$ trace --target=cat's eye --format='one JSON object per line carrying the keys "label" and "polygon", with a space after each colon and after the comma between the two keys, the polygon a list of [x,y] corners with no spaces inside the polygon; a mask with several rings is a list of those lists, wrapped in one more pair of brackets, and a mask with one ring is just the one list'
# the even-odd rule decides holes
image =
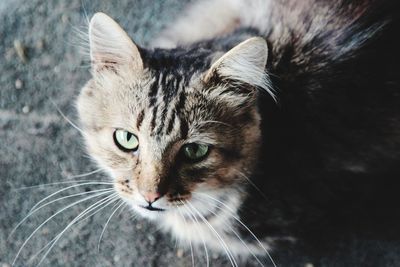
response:
{"label": "cat's eye", "polygon": [[114,141],[118,148],[126,152],[132,152],[137,150],[139,146],[139,142],[137,137],[133,134],[125,130],[120,129],[116,129],[114,133]]}
{"label": "cat's eye", "polygon": [[209,146],[204,144],[194,143],[191,143],[184,145],[182,148],[183,153],[186,158],[193,161],[198,161],[204,159],[207,155],[209,151]]}

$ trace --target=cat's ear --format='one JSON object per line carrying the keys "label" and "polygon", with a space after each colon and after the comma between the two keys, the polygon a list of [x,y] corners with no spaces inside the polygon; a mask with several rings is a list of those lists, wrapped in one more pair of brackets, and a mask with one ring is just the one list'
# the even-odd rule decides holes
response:
{"label": "cat's ear", "polygon": [[232,84],[233,86],[242,84],[246,87],[260,88],[266,91],[275,98],[271,88],[269,79],[267,74],[265,71],[268,55],[268,47],[266,41],[260,37],[253,37],[239,44],[224,54],[217,60],[212,65],[206,74],[204,80],[206,83],[219,83],[223,85],[227,85]]}
{"label": "cat's ear", "polygon": [[92,70],[95,73],[107,69],[111,69],[115,71],[123,67],[128,67],[135,71],[139,71],[143,69],[143,63],[138,48],[123,29],[110,17],[103,13],[96,13],[90,21],[89,30],[90,54],[92,65]]}

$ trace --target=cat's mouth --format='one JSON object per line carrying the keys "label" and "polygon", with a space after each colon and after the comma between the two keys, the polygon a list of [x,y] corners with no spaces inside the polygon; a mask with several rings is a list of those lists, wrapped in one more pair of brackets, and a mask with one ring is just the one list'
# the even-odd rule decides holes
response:
{"label": "cat's mouth", "polygon": [[164,209],[151,206],[153,205],[142,206],[144,205],[139,205],[140,207],[146,209],[150,211],[155,211],[162,212],[166,210]]}

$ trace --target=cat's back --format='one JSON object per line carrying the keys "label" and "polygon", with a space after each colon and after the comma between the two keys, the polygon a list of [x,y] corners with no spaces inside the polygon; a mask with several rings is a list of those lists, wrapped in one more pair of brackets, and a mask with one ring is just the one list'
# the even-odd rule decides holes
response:
{"label": "cat's back", "polygon": [[[288,30],[277,34],[273,28],[267,35],[272,47],[270,64],[267,68],[276,87],[281,100],[278,120],[287,122],[285,129],[290,128],[284,136],[297,144],[287,149],[294,152],[298,147],[298,154],[314,154],[310,163],[305,165],[307,169],[311,166],[334,172],[345,170],[354,173],[389,172],[395,169],[400,159],[400,86],[399,77],[400,69],[397,63],[400,59],[399,47],[400,43],[396,33],[400,27],[400,7],[392,1],[334,1],[286,1],[279,1],[281,15],[276,11],[276,18],[270,18],[272,26],[274,21],[280,21]],[[304,2],[314,3],[308,6]]]}

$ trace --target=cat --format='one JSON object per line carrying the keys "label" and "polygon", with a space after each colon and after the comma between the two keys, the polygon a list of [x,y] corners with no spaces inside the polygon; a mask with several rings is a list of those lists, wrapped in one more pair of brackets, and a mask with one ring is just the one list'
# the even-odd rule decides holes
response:
{"label": "cat", "polygon": [[[89,34],[92,77],[82,89],[76,104],[88,152],[113,179],[115,191],[139,215],[152,221],[179,240],[183,246],[203,246],[226,255],[232,265],[237,266],[238,258],[254,257],[260,265],[275,264],[269,254],[272,249],[298,244],[345,237],[347,233],[356,234],[376,233],[381,221],[394,228],[400,213],[396,210],[396,181],[400,173],[400,140],[399,41],[395,38],[399,28],[399,5],[393,1],[334,1],[312,0],[209,1],[192,3],[184,14],[162,32],[148,48],[139,47],[114,20],[102,13],[96,13],[90,21]],[[394,229],[387,231],[388,235],[399,234]]]}

